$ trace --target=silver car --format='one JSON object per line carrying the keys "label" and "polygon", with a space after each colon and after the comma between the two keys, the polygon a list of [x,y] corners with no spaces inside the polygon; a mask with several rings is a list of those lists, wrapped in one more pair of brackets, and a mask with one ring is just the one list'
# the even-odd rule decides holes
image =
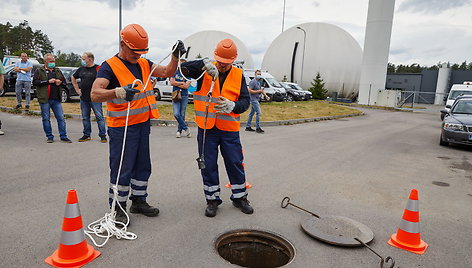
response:
{"label": "silver car", "polygon": [[452,143],[455,144],[472,145],[472,96],[463,96],[457,98],[449,111],[445,110],[440,110],[445,116],[442,124],[442,128],[440,140],[440,145],[447,146]]}

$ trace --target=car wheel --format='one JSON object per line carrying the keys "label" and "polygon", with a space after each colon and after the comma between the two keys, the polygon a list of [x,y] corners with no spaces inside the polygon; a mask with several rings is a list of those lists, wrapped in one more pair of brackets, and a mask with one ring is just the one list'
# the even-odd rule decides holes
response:
{"label": "car wheel", "polygon": [[69,95],[67,91],[63,89],[62,88],[61,95],[61,102],[64,103],[69,101]]}
{"label": "car wheel", "polygon": [[294,97],[290,94],[288,94],[287,97],[287,101],[291,102],[294,101]]}
{"label": "car wheel", "polygon": [[438,143],[442,146],[449,146],[449,142],[443,140],[442,134],[440,137],[440,142]]}
{"label": "car wheel", "polygon": [[4,96],[6,94],[6,90],[2,87],[1,89],[0,87],[0,96]]}
{"label": "car wheel", "polygon": [[157,101],[160,101],[161,99],[161,94],[159,90],[160,89],[154,88],[154,94]]}

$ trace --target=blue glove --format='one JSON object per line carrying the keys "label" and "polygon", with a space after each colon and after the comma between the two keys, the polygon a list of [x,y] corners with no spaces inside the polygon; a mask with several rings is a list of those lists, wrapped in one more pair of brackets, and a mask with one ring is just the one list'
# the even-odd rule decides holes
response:
{"label": "blue glove", "polygon": [[125,99],[127,101],[132,101],[133,99],[135,94],[141,92],[138,90],[134,88],[138,86],[136,83],[133,88],[133,86],[132,84],[128,84],[127,86],[115,88],[115,94],[117,98]]}

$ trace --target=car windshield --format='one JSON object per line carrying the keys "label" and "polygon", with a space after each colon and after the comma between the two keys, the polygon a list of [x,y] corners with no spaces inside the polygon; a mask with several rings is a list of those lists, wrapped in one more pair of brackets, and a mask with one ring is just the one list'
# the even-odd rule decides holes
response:
{"label": "car windshield", "polygon": [[289,85],[284,83],[280,83],[282,86],[283,87],[286,89],[292,90],[290,89],[292,89]]}
{"label": "car windshield", "polygon": [[461,100],[453,107],[452,112],[454,114],[472,114],[472,99],[468,100]]}
{"label": "car windshield", "polygon": [[266,79],[271,86],[275,87],[282,88],[282,86],[279,82],[272,78],[266,78]]}
{"label": "car windshield", "polygon": [[458,96],[463,95],[472,95],[472,91],[459,90],[456,90],[452,91],[449,97],[449,100],[455,100]]}

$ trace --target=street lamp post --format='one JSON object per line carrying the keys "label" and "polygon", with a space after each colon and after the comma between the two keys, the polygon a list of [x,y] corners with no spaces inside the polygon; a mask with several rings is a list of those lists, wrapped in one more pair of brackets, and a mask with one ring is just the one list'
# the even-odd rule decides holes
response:
{"label": "street lamp post", "polygon": [[284,26],[285,12],[285,5],[286,1],[285,0],[283,1],[284,3],[283,7],[283,11],[282,26],[282,33],[284,30]]}
{"label": "street lamp post", "polygon": [[119,30],[118,32],[119,36],[118,49],[120,49],[120,45],[121,39],[120,32],[122,28],[122,0],[119,0]]}
{"label": "street lamp post", "polygon": [[303,48],[302,59],[301,72],[301,76],[300,81],[301,79],[300,86],[304,87],[302,86],[303,80],[303,75],[304,59],[305,52],[306,36],[306,31],[302,28],[298,26],[297,25],[297,29],[298,29],[302,31],[303,31],[304,35],[304,41]]}

